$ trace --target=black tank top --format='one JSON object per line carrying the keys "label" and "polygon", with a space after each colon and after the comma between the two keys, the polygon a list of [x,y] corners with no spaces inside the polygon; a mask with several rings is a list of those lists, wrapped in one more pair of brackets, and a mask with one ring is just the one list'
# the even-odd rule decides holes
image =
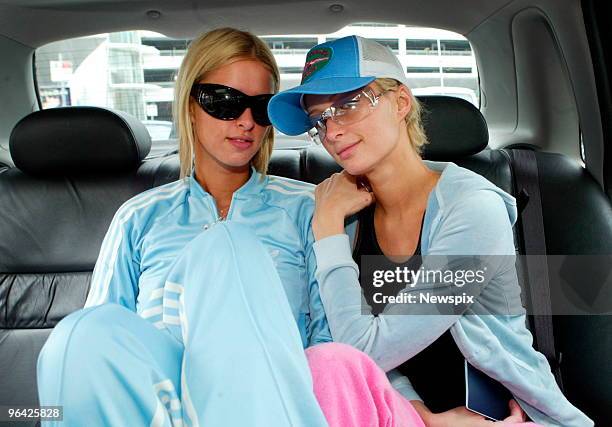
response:
{"label": "black tank top", "polygon": [[[448,329],[433,343],[399,367],[400,372],[407,376],[427,407],[433,412],[442,412],[465,404],[464,358],[457,347]],[[359,221],[359,229],[353,252],[353,259],[361,268],[361,255],[384,255],[379,245],[375,234],[374,223],[374,214],[375,204],[363,209],[358,215]],[[406,263],[398,264],[388,259],[384,260],[384,268],[394,268],[398,265],[407,266],[416,271],[421,265],[421,236],[423,224],[422,220],[419,240],[414,255]],[[377,315],[384,309],[385,304],[374,304],[373,296],[375,292],[380,292],[382,288],[376,288],[362,285],[364,295],[366,300],[372,309],[372,314]],[[404,286],[389,287],[384,295],[397,294]]]}

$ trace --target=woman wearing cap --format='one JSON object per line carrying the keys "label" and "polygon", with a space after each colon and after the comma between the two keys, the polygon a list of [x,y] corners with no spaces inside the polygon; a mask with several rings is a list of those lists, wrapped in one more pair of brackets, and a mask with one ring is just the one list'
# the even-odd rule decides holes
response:
{"label": "woman wearing cap", "polygon": [[265,107],[279,85],[279,72],[268,46],[252,34],[232,29],[218,29],[196,38],[190,45],[176,80],[175,117],[179,130],[181,180],[139,194],[118,209],[102,245],[84,309],[71,314],[58,324],[41,352],[38,363],[38,385],[41,405],[63,405],[63,425],[74,426],[259,426],[290,425],[307,427],[328,425],[312,391],[312,380],[303,347],[331,340],[314,277],[315,266],[310,225],[314,204],[313,185],[265,175],[273,144],[273,134]]}
{"label": "woman wearing cap", "polygon": [[[389,50],[377,43],[354,35],[318,45],[308,52],[301,85],[272,97],[268,110],[272,123],[283,133],[294,135],[309,131],[344,169],[317,186],[313,226],[320,292],[334,340],[352,345],[370,356],[386,372],[401,365],[414,384],[399,376],[393,384],[403,384],[401,393],[411,401],[427,425],[485,425],[485,418],[465,410],[464,381],[465,359],[475,368],[505,386],[514,398],[508,423],[524,420],[516,401],[532,420],[542,425],[569,426],[589,426],[593,423],[566,399],[558,387],[545,357],[531,348],[532,338],[526,327],[514,262],[515,256],[512,228],[517,216],[515,199],[478,175],[452,163],[426,162],[419,156],[426,139],[420,120],[420,107],[408,87],[401,64]],[[366,303],[360,285],[360,272],[355,261],[361,259],[362,267],[374,267],[363,260],[362,255],[379,255],[374,264],[388,281],[403,284],[396,299],[374,299],[374,303],[388,303],[377,316],[361,311]],[[396,262],[409,260],[410,271],[450,271],[451,279],[426,281],[423,274],[411,282],[392,275]],[[482,279],[466,287],[451,278],[462,271],[479,272]],[[414,299],[427,294],[445,298],[454,304],[414,303]],[[374,270],[375,287],[383,287],[385,281]],[[332,377],[331,384],[342,382]]]}

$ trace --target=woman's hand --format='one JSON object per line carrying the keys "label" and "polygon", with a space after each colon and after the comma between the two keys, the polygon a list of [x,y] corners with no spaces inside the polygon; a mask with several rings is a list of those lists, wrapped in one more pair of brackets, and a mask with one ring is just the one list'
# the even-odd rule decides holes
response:
{"label": "woman's hand", "polygon": [[501,422],[496,423],[499,425],[503,425],[507,423],[518,423],[525,422],[526,418],[526,414],[525,413],[517,402],[513,398],[509,402],[510,415],[505,419]]}
{"label": "woman's hand", "polygon": [[509,424],[524,422],[526,418],[525,414],[516,401],[513,399],[509,401],[510,415],[502,421],[498,422],[493,422],[488,420],[484,417],[469,410],[464,406],[459,407],[440,413],[434,414],[429,411],[421,401],[410,401],[423,420],[427,427],[479,427],[494,426],[496,423],[499,427]]}
{"label": "woman's hand", "polygon": [[340,234],[344,232],[344,222],[345,218],[363,209],[374,201],[374,195],[365,188],[357,186],[357,178],[344,171],[333,175],[318,185],[315,190],[315,201],[316,205],[313,220],[313,232],[316,240],[336,234]]}
{"label": "woman's hand", "polygon": [[469,410],[464,405],[441,413],[433,414],[424,421],[427,427],[490,427],[493,423],[484,417]]}

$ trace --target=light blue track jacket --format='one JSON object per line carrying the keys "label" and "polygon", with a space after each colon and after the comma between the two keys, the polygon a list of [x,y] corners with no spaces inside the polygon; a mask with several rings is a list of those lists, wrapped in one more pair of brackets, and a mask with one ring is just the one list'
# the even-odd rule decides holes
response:
{"label": "light blue track jacket", "polygon": [[[162,296],[167,274],[178,253],[193,239],[217,221],[217,209],[211,195],[204,190],[192,175],[181,180],[146,191],[127,201],[116,213],[105,238],[94,270],[90,289],[85,307],[111,302],[120,304],[136,312],[159,328],[163,328],[162,317],[166,324],[178,323],[178,317],[162,312]],[[315,259],[312,247],[314,240],[311,230],[311,222],[314,205],[313,185],[285,178],[261,175],[253,168],[251,177],[233,196],[227,220],[247,224],[261,240],[275,264],[301,335],[304,347],[331,340],[315,276]],[[202,253],[202,257],[224,255]],[[263,282],[257,286],[267,286]]]}
{"label": "light blue track jacket", "polygon": [[[504,384],[512,393],[526,413],[537,423],[548,426],[578,427],[592,426],[593,422],[567,400],[557,386],[546,358],[532,348],[532,336],[526,327],[525,312],[521,305],[520,292],[515,265],[515,250],[512,227],[517,218],[515,199],[481,176],[452,163],[426,162],[428,168],[443,173],[429,198],[421,236],[421,255],[497,255],[500,263],[471,306],[464,306],[463,314],[447,315],[406,315],[406,304],[389,304],[378,317],[362,313],[363,298],[359,282],[359,270],[352,258],[351,240],[354,236],[356,225],[354,221],[347,224],[347,233],[328,237],[317,241],[314,246],[318,266],[317,275],[322,299],[334,340],[352,345],[368,354],[386,371],[392,370],[425,348],[449,328],[458,348],[472,365]],[[405,397],[420,400],[408,381],[390,373],[393,384]],[[473,315],[475,309],[480,313],[484,312],[495,313],[490,315]],[[411,292],[408,287],[403,292]]]}

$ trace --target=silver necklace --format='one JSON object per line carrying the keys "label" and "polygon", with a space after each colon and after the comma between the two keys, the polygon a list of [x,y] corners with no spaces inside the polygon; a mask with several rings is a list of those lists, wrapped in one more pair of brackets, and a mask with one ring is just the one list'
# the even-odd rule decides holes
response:
{"label": "silver necklace", "polygon": [[217,221],[222,221],[226,219],[229,208],[227,206],[226,208],[220,209],[219,209],[218,213],[218,217]]}
{"label": "silver necklace", "polygon": [[204,230],[208,230],[211,227],[221,222],[226,220],[226,216],[227,214],[228,208],[224,208],[226,209],[222,209],[218,210],[218,216],[216,220],[214,222],[205,224],[203,227]]}

